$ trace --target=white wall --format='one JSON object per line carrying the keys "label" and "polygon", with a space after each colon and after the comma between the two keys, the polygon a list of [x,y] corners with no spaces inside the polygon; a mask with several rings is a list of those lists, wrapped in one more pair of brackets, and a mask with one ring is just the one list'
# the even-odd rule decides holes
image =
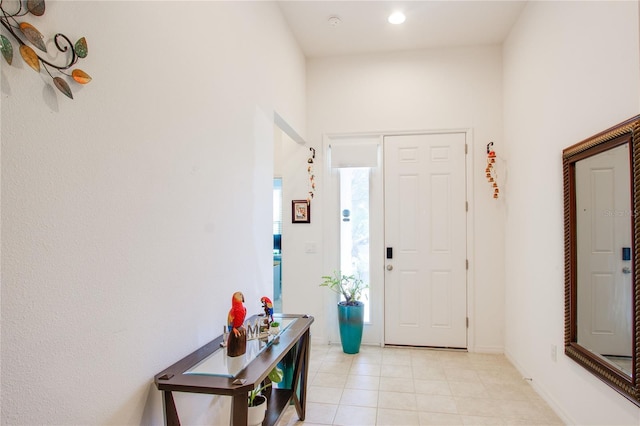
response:
{"label": "white wall", "polygon": [[[274,109],[301,134],[305,128],[305,62],[276,5],[265,2],[49,2],[45,17],[28,19],[48,37],[60,31],[75,39],[86,35],[90,55],[78,65],[93,77],[91,84],[76,91],[72,102],[50,87],[47,74],[36,75],[15,52],[13,68],[2,63],[2,279],[1,294],[2,424],[71,424],[94,425],[162,424],[161,397],[152,382],[155,374],[221,333],[234,290],[243,290],[250,313],[259,312],[259,296],[272,293],[271,226]],[[176,400],[185,424],[228,424],[228,400],[184,394]]]}
{"label": "white wall", "polygon": [[[469,311],[471,315],[470,341],[474,350],[502,352],[503,346],[503,270],[500,266],[503,258],[503,201],[492,199],[492,190],[485,179],[486,144],[493,140],[499,156],[502,148],[502,75],[501,48],[497,46],[418,51],[387,54],[315,59],[307,61],[307,143],[318,148],[322,146],[322,134],[330,133],[403,131],[470,128],[473,133],[473,187],[470,192],[469,202],[475,216],[474,248],[471,254],[473,287],[469,299]],[[293,303],[303,311],[316,315],[314,339],[326,341],[336,325],[325,322],[327,306],[331,307],[334,298],[324,289],[318,287],[320,276],[332,272],[323,269],[323,221],[320,208],[315,208],[311,225],[302,238],[319,242],[319,254],[313,256],[297,251],[300,269],[296,271],[298,282],[306,288]],[[327,189],[319,186],[314,202],[321,206]],[[321,183],[324,158],[320,155],[315,165]]]}
{"label": "white wall", "polygon": [[[504,136],[509,175],[507,184],[505,258],[506,294],[506,353],[564,417],[567,422],[582,425],[615,425],[638,424],[640,420],[638,408],[563,355],[564,317],[564,294],[562,149],[638,114],[640,82],[639,55],[638,2],[529,2],[504,47]],[[557,362],[552,361],[550,354],[552,344],[559,350]]]}

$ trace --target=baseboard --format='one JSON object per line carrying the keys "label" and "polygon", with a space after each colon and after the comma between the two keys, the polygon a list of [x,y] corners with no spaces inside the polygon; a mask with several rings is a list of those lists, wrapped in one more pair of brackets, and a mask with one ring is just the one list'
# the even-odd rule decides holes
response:
{"label": "baseboard", "polygon": [[503,354],[522,376],[524,380],[528,380],[534,390],[551,408],[566,425],[574,425],[575,423],[562,407],[557,402],[539,381],[534,381],[531,376],[513,357],[507,350]]}
{"label": "baseboard", "polygon": [[476,346],[473,348],[469,348],[469,352],[479,353],[496,354],[504,354],[504,347],[500,346]]}

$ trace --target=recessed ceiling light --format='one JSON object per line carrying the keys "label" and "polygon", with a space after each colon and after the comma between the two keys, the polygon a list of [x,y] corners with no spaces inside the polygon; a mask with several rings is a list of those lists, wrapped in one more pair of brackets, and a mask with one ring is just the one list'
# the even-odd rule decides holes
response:
{"label": "recessed ceiling light", "polygon": [[405,15],[401,12],[398,11],[393,13],[388,17],[388,22],[392,24],[402,24],[406,19]]}

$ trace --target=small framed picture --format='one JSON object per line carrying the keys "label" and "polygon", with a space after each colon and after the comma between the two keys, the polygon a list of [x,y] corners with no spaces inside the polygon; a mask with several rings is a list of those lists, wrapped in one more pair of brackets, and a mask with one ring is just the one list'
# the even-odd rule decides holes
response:
{"label": "small framed picture", "polygon": [[292,223],[310,223],[310,218],[311,210],[310,203],[307,202],[307,200],[292,200]]}

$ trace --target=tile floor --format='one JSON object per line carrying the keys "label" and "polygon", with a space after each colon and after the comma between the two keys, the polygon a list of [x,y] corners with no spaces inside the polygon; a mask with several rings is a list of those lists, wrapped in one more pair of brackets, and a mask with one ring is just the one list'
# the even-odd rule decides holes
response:
{"label": "tile floor", "polygon": [[424,349],[362,346],[359,354],[351,355],[344,354],[340,346],[327,346],[311,345],[306,421],[300,422],[292,405],[288,408],[278,426],[303,425],[546,425],[563,425],[562,421],[537,394],[503,355],[482,354]]}

